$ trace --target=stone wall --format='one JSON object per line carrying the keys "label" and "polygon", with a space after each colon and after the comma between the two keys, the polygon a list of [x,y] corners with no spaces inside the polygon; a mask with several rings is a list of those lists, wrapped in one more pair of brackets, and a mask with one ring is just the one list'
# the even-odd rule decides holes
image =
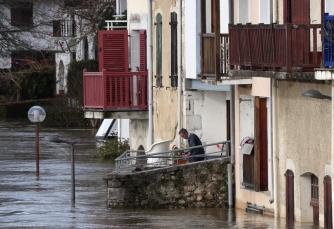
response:
{"label": "stone wall", "polygon": [[228,158],[224,159],[216,159],[182,165],[138,171],[131,171],[118,173],[114,172],[107,175],[108,199],[108,208],[172,208],[195,207],[224,207],[228,205],[227,166],[229,162]]}

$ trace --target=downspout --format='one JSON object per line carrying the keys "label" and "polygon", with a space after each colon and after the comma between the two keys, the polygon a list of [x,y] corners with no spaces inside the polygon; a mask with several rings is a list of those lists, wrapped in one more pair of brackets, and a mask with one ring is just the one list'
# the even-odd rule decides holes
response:
{"label": "downspout", "polygon": [[177,88],[178,92],[178,96],[177,101],[178,99],[178,103],[177,124],[177,131],[176,136],[178,136],[178,140],[177,142],[178,148],[181,148],[181,139],[178,133],[181,127],[181,111],[182,107],[181,104],[182,82],[181,78],[182,74],[182,38],[181,40],[182,34],[182,0],[179,0],[179,11],[177,20],[178,24],[177,29],[177,46],[178,52],[177,56],[178,60],[178,86]]}
{"label": "downspout", "polygon": [[272,125],[273,131],[273,138],[272,142],[273,146],[273,153],[272,151],[273,159],[272,157],[273,163],[273,170],[274,188],[273,186],[274,192],[274,197],[276,200],[274,203],[275,214],[275,218],[279,217],[280,213],[280,209],[278,198],[278,191],[279,193],[278,186],[278,181],[279,177],[278,176],[279,173],[278,168],[279,170],[278,163],[279,154],[278,147],[278,137],[277,133],[278,129],[278,111],[279,113],[278,106],[278,81],[277,79],[273,79],[273,84],[275,85],[272,85],[273,89],[273,97],[274,95],[273,102],[273,127]]}
{"label": "downspout", "polygon": [[271,205],[274,201],[274,192],[275,194],[274,185],[274,172],[273,151],[274,150],[273,143],[273,113],[274,115],[273,108],[273,97],[272,99],[273,93],[273,89],[272,91],[273,85],[273,81],[271,77],[270,79],[270,112],[271,110],[270,119],[270,128],[271,148],[271,173],[272,177],[271,182],[272,184],[271,189],[271,196],[269,200],[269,201]]}
{"label": "downspout", "polygon": [[[234,111],[235,105],[235,96],[234,85],[231,85],[230,88],[230,141],[231,139],[230,146],[231,152],[230,164],[227,165],[228,173],[228,203],[231,208],[233,205],[233,190],[232,175],[233,167],[235,163],[235,127],[235,109]],[[229,0],[229,24],[233,24],[234,23],[234,19],[233,0]]]}
{"label": "downspout", "polygon": [[272,10],[272,16],[271,21],[272,19],[271,23],[278,23],[278,14],[277,10],[278,12],[278,6],[277,8],[278,3],[277,0],[271,0]]}
{"label": "downspout", "polygon": [[152,112],[153,107],[153,103],[152,88],[153,84],[152,79],[152,11],[151,0],[147,0],[148,13],[147,26],[147,58],[148,78],[148,88],[149,86],[148,95],[148,117],[148,143],[147,147],[150,148],[152,144],[153,134],[153,110]]}
{"label": "downspout", "polygon": [[[274,129],[273,124],[273,115],[275,114],[274,110],[273,101],[273,80],[274,79],[270,78],[270,113],[271,111],[270,118],[270,128],[271,148],[270,152],[271,150],[271,184],[272,182],[271,191],[271,196],[269,200],[270,204],[274,203],[275,198],[274,197],[274,196],[276,192],[274,182],[275,182],[274,169],[274,148],[273,143],[274,145],[273,133]],[[270,0],[270,23],[273,23],[274,18],[274,14],[276,11],[276,3],[274,8],[273,2],[277,0]]]}

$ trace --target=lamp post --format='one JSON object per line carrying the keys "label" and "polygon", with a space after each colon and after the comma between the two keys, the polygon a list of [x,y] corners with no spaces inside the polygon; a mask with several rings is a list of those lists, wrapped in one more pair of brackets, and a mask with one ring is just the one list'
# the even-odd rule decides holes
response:
{"label": "lamp post", "polygon": [[28,112],[28,117],[30,121],[36,124],[35,126],[36,138],[36,176],[39,176],[39,123],[43,121],[45,121],[44,120],[46,116],[45,110],[42,107],[38,106],[34,106],[30,108]]}
{"label": "lamp post", "polygon": [[74,141],[66,141],[58,138],[58,136],[54,135],[49,135],[51,136],[46,136],[44,139],[51,142],[58,143],[65,143],[71,146],[71,200],[73,204],[75,200],[75,176],[74,159],[74,145],[77,143]]}

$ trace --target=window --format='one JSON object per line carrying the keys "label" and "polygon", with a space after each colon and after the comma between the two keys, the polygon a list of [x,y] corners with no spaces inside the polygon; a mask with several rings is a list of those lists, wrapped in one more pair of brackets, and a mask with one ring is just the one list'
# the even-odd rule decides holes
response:
{"label": "window", "polygon": [[157,14],[156,19],[156,77],[156,87],[162,87],[162,18],[161,14]]}
{"label": "window", "polygon": [[27,26],[32,26],[33,24],[33,4],[28,2],[21,2],[19,6],[11,8],[11,25],[14,26],[20,27]]}
{"label": "window", "polygon": [[89,52],[88,41],[87,36],[84,40],[84,59],[87,60],[89,59]]}
{"label": "window", "polygon": [[171,29],[171,77],[171,86],[173,87],[177,87],[178,85],[178,67],[177,63],[178,59],[177,58],[177,14],[174,12],[172,12],[171,15],[171,23],[170,21]]}

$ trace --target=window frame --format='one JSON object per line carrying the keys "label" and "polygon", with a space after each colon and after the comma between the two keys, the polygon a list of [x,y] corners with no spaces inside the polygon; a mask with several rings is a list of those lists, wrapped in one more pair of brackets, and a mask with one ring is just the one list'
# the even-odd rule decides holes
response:
{"label": "window frame", "polygon": [[22,27],[29,27],[33,26],[33,3],[27,2],[24,2],[20,3],[20,6],[12,7],[10,8],[11,16],[11,26]]}

